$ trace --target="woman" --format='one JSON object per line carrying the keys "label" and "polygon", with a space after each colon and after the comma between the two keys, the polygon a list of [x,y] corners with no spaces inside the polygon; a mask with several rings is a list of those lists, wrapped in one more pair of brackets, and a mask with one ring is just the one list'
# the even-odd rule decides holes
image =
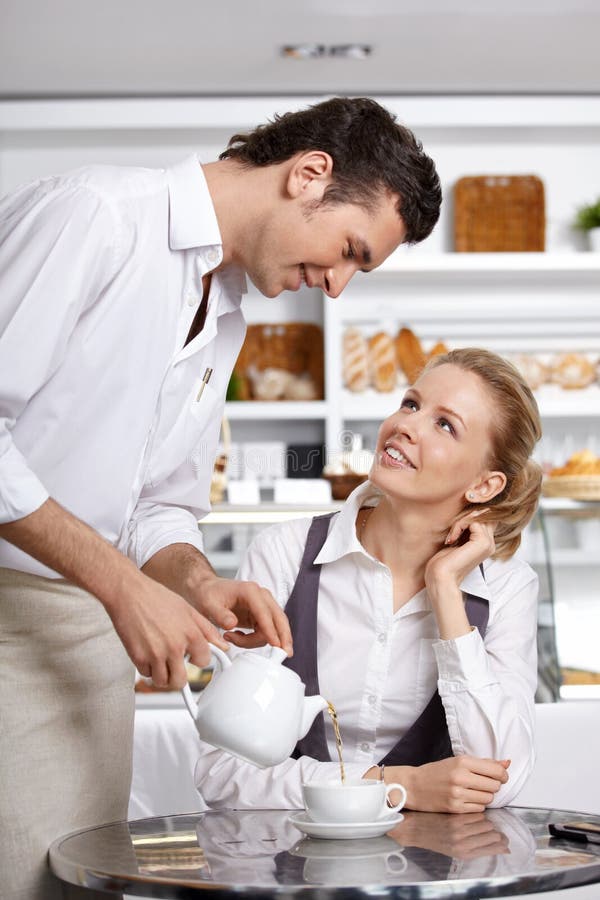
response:
{"label": "woman", "polygon": [[[529,458],[541,433],[537,404],[515,367],[491,352],[465,348],[434,358],[406,394],[399,409],[381,424],[370,480],[353,492],[338,515],[286,522],[261,532],[249,548],[238,575],[268,587],[289,616],[294,636],[294,657],[287,661],[305,681],[308,693],[319,692],[336,706],[344,743],[344,760],[349,778],[380,778],[405,784],[410,809],[449,812],[473,812],[508,803],[522,787],[533,766],[534,693],[536,686],[536,575],[525,562],[514,558],[521,532],[534,513],[541,485],[541,469]],[[195,779],[209,805],[221,807],[302,807],[302,781],[340,779],[332,726],[320,715],[292,758],[269,770],[258,770],[204,744]],[[235,632],[226,637],[235,645]]]}

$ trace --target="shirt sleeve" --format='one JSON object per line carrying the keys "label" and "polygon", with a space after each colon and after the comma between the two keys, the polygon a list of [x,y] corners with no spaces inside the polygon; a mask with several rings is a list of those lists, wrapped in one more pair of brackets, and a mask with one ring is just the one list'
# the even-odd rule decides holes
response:
{"label": "shirt sleeve", "polygon": [[15,521],[35,511],[49,497],[49,492],[32,470],[13,439],[13,428],[39,390],[49,381],[60,365],[77,321],[117,271],[121,230],[114,212],[103,199],[87,188],[49,179],[20,189],[0,202],[0,522]]}
{"label": "shirt sleeve", "polygon": [[198,519],[208,511],[193,510],[169,504],[153,502],[149,500],[139,500],[129,521],[128,537],[125,552],[140,569],[160,550],[175,543],[186,543],[203,552],[204,548],[202,534],[198,526]]}
{"label": "shirt sleeve", "polygon": [[[200,756],[195,769],[195,782],[206,803],[215,808],[263,808],[286,809],[303,808],[301,786],[304,781],[339,781],[340,771],[338,762],[323,762],[304,756],[298,759],[289,758],[277,766],[261,769],[244,762],[220,750],[216,750],[200,741]],[[237,578],[253,581],[270,590],[280,606],[284,609],[298,571],[309,522],[304,520],[273,526],[263,531],[252,541],[241,563]],[[364,764],[345,764],[347,776],[351,779],[360,779],[366,770]]]}
{"label": "shirt sleeve", "polygon": [[517,795],[533,768],[535,759],[534,746],[535,711],[534,698],[537,682],[537,610],[538,580],[534,571],[524,563],[504,564],[494,563],[486,573],[491,594],[490,619],[484,641],[477,629],[455,640],[434,642],[433,646],[438,668],[438,689],[444,706],[454,754],[464,754],[496,759],[510,759],[509,780],[497,793],[491,806],[505,806]]}

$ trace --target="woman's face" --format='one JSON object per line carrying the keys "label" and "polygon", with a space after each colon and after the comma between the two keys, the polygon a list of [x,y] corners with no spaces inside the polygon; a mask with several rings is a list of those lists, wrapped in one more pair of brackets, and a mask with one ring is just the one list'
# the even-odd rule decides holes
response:
{"label": "woman's face", "polygon": [[399,410],[383,422],[379,430],[375,458],[370,478],[386,495],[433,505],[442,505],[449,515],[457,514],[465,505],[467,491],[474,491],[476,501],[484,503],[500,491],[492,489],[486,482],[491,445],[492,402],[483,382],[477,375],[450,364],[443,364],[422,375],[406,392]]}

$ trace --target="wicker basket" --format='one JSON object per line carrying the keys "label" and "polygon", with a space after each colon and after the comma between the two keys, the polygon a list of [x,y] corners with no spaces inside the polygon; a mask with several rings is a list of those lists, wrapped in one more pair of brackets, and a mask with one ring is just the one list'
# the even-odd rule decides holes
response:
{"label": "wicker basket", "polygon": [[595,501],[600,500],[600,476],[571,475],[549,476],[543,483],[543,494],[548,497],[555,497],[570,498],[570,499]]}
{"label": "wicker basket", "polygon": [[322,327],[313,323],[290,322],[273,324],[253,324],[248,326],[245,340],[233,370],[238,378],[243,384],[240,399],[252,399],[252,391],[248,376],[248,369],[253,368],[260,371],[271,368],[284,370],[295,375],[309,374],[317,392],[317,399],[324,399],[324,344]]}
{"label": "wicker basket", "polygon": [[545,249],[544,183],[535,175],[491,175],[463,177],[456,182],[454,193],[454,221],[455,251],[460,252],[513,252],[517,251],[538,252]]}
{"label": "wicker basket", "polygon": [[343,500],[347,499],[354,489],[367,480],[367,475],[361,475],[352,473],[347,474],[333,475],[323,475],[323,478],[330,482],[332,491],[332,498],[335,500]]}

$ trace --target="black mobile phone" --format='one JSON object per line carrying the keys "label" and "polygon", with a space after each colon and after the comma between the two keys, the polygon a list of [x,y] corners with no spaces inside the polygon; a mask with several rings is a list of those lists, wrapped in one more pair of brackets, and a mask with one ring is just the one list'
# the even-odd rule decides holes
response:
{"label": "black mobile phone", "polygon": [[562,839],[581,842],[597,843],[600,844],[600,824],[584,821],[571,821],[562,823],[553,823],[549,824],[549,830],[552,836]]}

